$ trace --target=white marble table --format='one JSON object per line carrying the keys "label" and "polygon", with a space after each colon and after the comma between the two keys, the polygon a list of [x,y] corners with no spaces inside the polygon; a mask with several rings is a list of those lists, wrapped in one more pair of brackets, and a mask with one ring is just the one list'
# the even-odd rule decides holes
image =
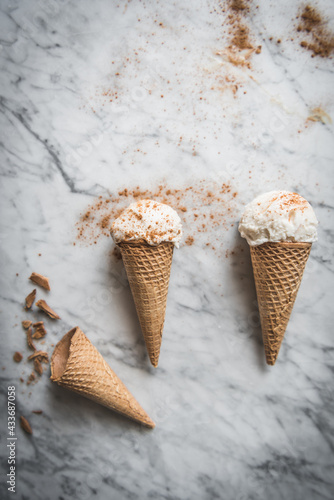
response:
{"label": "white marble table", "polygon": [[[17,416],[26,415],[34,430],[32,437],[17,428],[17,499],[216,499],[332,499],[334,494],[333,475],[333,200],[333,60],[311,56],[311,52],[299,46],[303,36],[295,31],[298,2],[260,0],[242,14],[254,47],[262,46],[261,53],[243,51],[244,64],[234,64],[229,51],[228,14],[217,1],[146,2],[71,1],[1,1],[1,251],[1,408],[6,408],[7,386],[17,386]],[[174,189],[201,182],[210,187],[227,182],[236,193],[231,213],[224,223],[198,234],[192,245],[175,250],[160,363],[157,370],[150,367],[122,263],[111,256],[112,240],[103,236],[93,245],[75,241],[77,221],[91,203],[126,188],[155,189],[162,182]],[[318,243],[314,244],[277,364],[273,368],[265,365],[252,271],[247,245],[238,237],[237,224],[242,207],[258,193],[275,189],[297,190],[311,202],[320,222]],[[51,277],[52,292],[38,291],[61,316],[61,321],[45,320],[48,333],[43,347],[48,351],[71,327],[79,325],[157,424],[153,432],[50,383],[48,370],[34,386],[24,384],[31,370],[21,322],[27,315],[23,309],[24,298],[32,288],[27,278],[33,270]],[[6,413],[1,414],[1,464],[6,472]],[[321,0],[318,9],[334,21],[334,2]],[[322,121],[307,121],[317,107],[324,111]],[[19,366],[11,360],[16,349],[26,356]],[[2,477],[1,498],[12,498]],[[187,218],[184,230],[190,234],[191,224]],[[44,410],[42,416],[30,413],[36,409]],[[41,313],[33,312],[29,316],[42,319]],[[188,211],[194,208],[186,197]]]}

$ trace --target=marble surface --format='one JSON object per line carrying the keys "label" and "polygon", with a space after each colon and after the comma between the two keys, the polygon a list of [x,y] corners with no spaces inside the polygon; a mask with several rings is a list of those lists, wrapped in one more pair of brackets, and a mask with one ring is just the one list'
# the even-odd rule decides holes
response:
{"label": "marble surface", "polygon": [[[171,3],[151,0],[122,2],[57,0],[24,2],[3,0],[0,5],[1,117],[1,324],[3,343],[0,352],[1,408],[6,408],[7,386],[16,385],[18,417],[25,414],[34,429],[30,437],[17,427],[17,498],[24,499],[234,499],[332,499],[334,494],[333,427],[333,179],[333,60],[317,57],[301,47],[295,24],[299,3],[289,1],[252,3],[244,21],[249,28],[254,46],[262,45],[261,54],[241,53],[245,64],[231,63],[226,13],[219,1],[196,0]],[[101,237],[96,245],[74,244],[77,220],[91,202],[128,187],[155,188],[162,181],[176,189],[201,180],[205,183],[229,183],[237,193],[227,228],[223,226],[199,234],[191,247],[183,244],[174,257],[161,355],[158,370],[150,367],[122,263],[111,258],[112,241]],[[318,242],[314,244],[277,364],[273,368],[265,365],[252,271],[247,244],[238,236],[237,223],[243,205],[262,192],[278,188],[296,190],[311,202],[320,221]],[[23,309],[24,298],[32,288],[27,278],[33,270],[51,277],[52,292],[38,291],[39,298],[46,298],[62,318],[59,322],[44,319],[48,331],[44,347],[48,351],[72,326],[79,325],[157,424],[153,432],[52,384],[46,371],[35,385],[24,384],[31,370],[21,321],[29,315]],[[6,413],[1,411],[1,466],[7,472]],[[329,0],[318,0],[318,8],[334,22],[334,4]],[[326,112],[323,121],[306,121],[316,107]],[[19,366],[11,360],[16,349],[26,356]],[[1,475],[1,498],[12,498]],[[28,317],[43,318],[36,310]],[[30,413],[41,408],[42,416]]]}

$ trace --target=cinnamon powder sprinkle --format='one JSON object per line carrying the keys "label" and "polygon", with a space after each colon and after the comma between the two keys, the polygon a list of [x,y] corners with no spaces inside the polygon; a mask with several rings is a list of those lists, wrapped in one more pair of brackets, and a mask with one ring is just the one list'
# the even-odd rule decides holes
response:
{"label": "cinnamon powder sprinkle", "polygon": [[307,201],[303,197],[296,193],[292,193],[292,196],[289,192],[289,194],[285,194],[281,195],[280,200],[280,208],[281,210],[288,209],[291,207],[295,207],[297,206],[302,212],[306,209],[307,209],[309,205]]}
{"label": "cinnamon powder sprinkle", "polygon": [[312,52],[312,57],[319,56],[325,58],[330,58],[334,50],[334,33],[329,30],[328,26],[328,22],[324,19],[316,8],[309,5],[306,5],[297,18],[299,21],[297,28],[297,32],[303,33],[304,39],[300,42],[300,46]]}
{"label": "cinnamon powder sprinkle", "polygon": [[185,241],[185,243],[188,247],[189,246],[193,245],[194,241],[194,238],[192,236],[188,236]]}
{"label": "cinnamon powder sprinkle", "polygon": [[[226,23],[228,27],[228,35],[230,39],[230,44],[228,48],[234,51],[239,52],[248,49],[258,54],[261,52],[260,45],[256,48],[251,39],[251,36],[249,28],[246,24],[246,19],[252,6],[252,2],[249,0],[229,0],[225,2],[220,3],[222,11],[227,13]],[[240,64],[237,58],[235,64]],[[231,59],[230,62],[234,63]]]}
{"label": "cinnamon powder sprinkle", "polygon": [[[200,233],[205,233],[207,238],[213,239],[212,233],[223,227],[226,231],[230,230],[231,226],[238,214],[237,209],[237,193],[233,188],[231,182],[219,183],[215,181],[200,180],[190,185],[186,185],[178,187],[173,187],[166,183],[160,183],[156,189],[151,189],[138,186],[122,189],[107,197],[99,196],[94,203],[88,206],[86,211],[81,214],[76,226],[77,233],[76,240],[87,245],[96,244],[99,239],[105,237],[110,238],[110,229],[113,222],[131,203],[140,199],[149,199],[169,205],[178,212],[182,221],[183,231],[182,241],[189,245],[189,241],[193,242]],[[189,236],[193,240],[188,240]],[[119,258],[118,254],[114,255]]]}

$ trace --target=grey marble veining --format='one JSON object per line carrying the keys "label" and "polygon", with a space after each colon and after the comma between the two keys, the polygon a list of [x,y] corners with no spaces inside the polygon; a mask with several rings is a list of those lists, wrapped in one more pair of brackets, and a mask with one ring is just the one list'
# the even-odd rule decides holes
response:
{"label": "grey marble veining", "polygon": [[[333,211],[333,123],[333,60],[315,57],[301,47],[294,25],[299,6],[297,2],[257,2],[246,16],[254,46],[262,45],[262,53],[250,55],[251,68],[230,63],[227,48],[226,16],[219,1],[144,2],[70,1],[1,1],[0,31],[1,185],[1,323],[3,343],[0,352],[1,408],[5,410],[8,385],[17,387],[17,415],[26,415],[34,430],[32,437],[17,428],[17,498],[24,499],[210,499],[332,499],[334,494],[333,421]],[[110,258],[111,240],[101,238],[95,246],[73,245],[79,215],[95,198],[138,185],[154,189],[161,181],[180,187],[200,179],[215,183],[230,182],[237,193],[231,229],[217,228],[214,236],[223,242],[214,252],[204,245],[213,235],[200,233],[192,246],[183,245],[174,255],[162,349],[158,370],[150,367],[122,263]],[[248,247],[238,236],[237,223],[244,204],[261,192],[282,188],[298,191],[312,203],[320,222],[318,242],[314,245],[276,366],[266,367]],[[21,323],[26,316],[22,301],[32,288],[27,278],[33,270],[51,277],[52,292],[38,291],[39,298],[46,298],[62,318],[59,322],[45,319],[48,333],[44,347],[48,350],[72,327],[78,324],[158,425],[152,432],[50,383],[47,371],[35,385],[28,386],[18,378],[27,379],[32,367],[25,361],[18,365],[11,360],[16,349],[28,355]],[[6,413],[1,411],[1,469],[7,474]],[[320,0],[317,7],[329,17],[329,27],[333,28],[334,6],[330,0]],[[325,123],[307,121],[314,107],[326,111]],[[1,498],[12,498],[1,475]],[[41,312],[29,315],[41,320]],[[42,408],[42,416],[30,413]]]}

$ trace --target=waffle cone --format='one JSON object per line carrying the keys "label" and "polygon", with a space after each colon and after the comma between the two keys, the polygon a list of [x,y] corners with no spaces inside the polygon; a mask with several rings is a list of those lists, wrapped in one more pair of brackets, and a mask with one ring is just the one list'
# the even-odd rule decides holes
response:
{"label": "waffle cone", "polygon": [[155,427],[154,423],[146,413],[121,381],[111,369],[101,355],[77,326],[67,333],[58,343],[55,348],[51,360],[51,379],[61,386],[80,394],[104,406],[122,414],[151,428]]}
{"label": "waffle cone", "polygon": [[278,355],[297,294],[302,278],[306,263],[310,253],[311,243],[279,242],[281,243],[265,243],[261,245],[250,247],[251,256],[257,295],[267,365],[274,365]]}
{"label": "waffle cone", "polygon": [[149,245],[145,242],[122,242],[119,246],[131,289],[140,323],[147,349],[151,362],[154,367],[158,365],[165,315],[169,282],[174,247],[173,243],[163,242],[156,246]]}

